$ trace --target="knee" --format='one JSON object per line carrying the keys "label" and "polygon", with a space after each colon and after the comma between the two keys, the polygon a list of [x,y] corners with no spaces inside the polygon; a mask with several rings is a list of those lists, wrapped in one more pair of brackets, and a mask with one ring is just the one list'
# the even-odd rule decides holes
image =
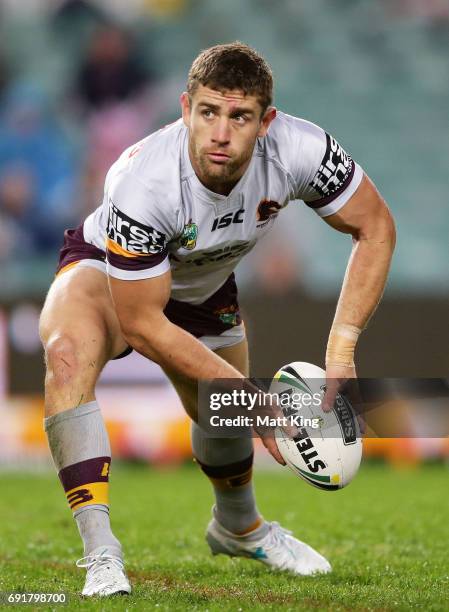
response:
{"label": "knee", "polygon": [[210,438],[196,423],[192,423],[191,436],[193,454],[198,461],[202,464],[213,466],[219,466],[237,463],[251,459],[253,455],[253,441],[251,437],[227,438]]}
{"label": "knee", "polygon": [[51,377],[56,384],[62,385],[74,379],[79,373],[80,368],[78,356],[79,354],[79,344],[74,337],[68,334],[59,334],[50,338],[48,342],[44,344],[45,352],[45,359],[47,371],[47,376]]}

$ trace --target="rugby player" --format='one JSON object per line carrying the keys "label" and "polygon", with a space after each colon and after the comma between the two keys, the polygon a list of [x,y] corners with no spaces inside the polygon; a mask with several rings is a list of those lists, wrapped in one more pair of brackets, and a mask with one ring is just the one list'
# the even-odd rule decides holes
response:
{"label": "rugby player", "polygon": [[[84,544],[84,556],[77,565],[87,568],[84,596],[131,592],[124,569],[121,545],[111,530],[109,518],[108,479],[111,454],[108,438],[95,396],[95,384],[107,360],[123,357],[133,349],[159,364],[170,379],[192,421],[192,446],[197,462],[212,484],[216,502],[206,536],[211,552],[252,558],[276,569],[307,575],[329,572],[332,567],[325,558],[275,523],[264,521],[256,506],[251,479],[253,453],[251,438],[208,439],[197,424],[197,380],[217,378],[242,378],[248,376],[248,347],[240,314],[233,271],[238,262],[270,229],[289,200],[301,200],[337,231],[352,235],[353,247],[329,336],[326,354],[327,410],[331,406],[338,381],[355,376],[354,353],[357,339],[379,302],[385,284],[395,240],[394,225],[389,210],[369,178],[330,135],[312,123],[277,111],[272,105],[272,73],[265,60],[247,45],[237,42],[208,48],[195,59],[189,72],[187,90],[181,97],[182,118],[154,133],[124,152],[107,174],[103,204],[76,229],[66,231],[56,278],[50,289],[42,312],[40,329],[46,357],[46,416],[44,424],[53,459]],[[272,437],[266,436],[263,442],[277,461],[283,463]]]}

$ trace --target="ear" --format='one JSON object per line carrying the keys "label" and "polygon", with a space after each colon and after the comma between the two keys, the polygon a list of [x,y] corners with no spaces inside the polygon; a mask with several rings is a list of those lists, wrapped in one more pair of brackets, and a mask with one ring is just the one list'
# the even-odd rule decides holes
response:
{"label": "ear", "polygon": [[182,110],[182,116],[184,123],[186,127],[190,127],[190,118],[191,112],[189,96],[187,92],[183,92],[180,97],[180,102]]}
{"label": "ear", "polygon": [[269,126],[276,116],[276,112],[277,112],[275,107],[268,107],[263,116],[261,122],[259,130],[257,136],[259,137],[263,137],[267,134]]}

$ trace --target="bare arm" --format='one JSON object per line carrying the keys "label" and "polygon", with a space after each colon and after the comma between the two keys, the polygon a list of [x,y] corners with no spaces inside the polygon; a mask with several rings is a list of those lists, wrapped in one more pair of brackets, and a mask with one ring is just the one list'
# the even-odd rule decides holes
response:
{"label": "bare arm", "polygon": [[386,204],[370,179],[365,176],[356,192],[348,202],[339,212],[323,219],[337,231],[353,235],[353,248],[348,264],[335,315],[335,321],[353,325],[363,330],[380,301],[385,285],[395,244],[395,228],[392,216]]}
{"label": "bare arm", "polygon": [[[337,306],[335,316],[329,337],[326,359],[327,378],[343,379],[355,376],[353,357],[358,335],[366,326],[381,299],[386,282],[396,238],[393,218],[385,202],[369,178],[365,176],[357,190],[344,207],[337,213],[325,218],[326,222],[336,230],[352,235],[353,245]],[[333,400],[333,393],[326,396],[325,403],[329,409]]]}
{"label": "bare arm", "polygon": [[[201,380],[224,378],[225,379],[244,378],[241,373],[190,334],[168,320],[163,311],[170,295],[171,277],[170,272],[154,278],[135,281],[123,281],[109,276],[110,289],[123,334],[130,345],[140,353],[163,366],[167,366],[192,379]],[[277,448],[272,432],[268,432],[266,436],[261,437],[266,448],[279,463],[285,464]]]}
{"label": "bare arm", "polygon": [[154,278],[132,281],[109,277],[111,293],[124,337],[135,350],[162,366],[167,366],[188,377],[195,379],[232,378],[243,378],[242,374],[221,358],[206,347],[190,334],[168,320],[163,311],[170,296],[171,278],[170,272]]}

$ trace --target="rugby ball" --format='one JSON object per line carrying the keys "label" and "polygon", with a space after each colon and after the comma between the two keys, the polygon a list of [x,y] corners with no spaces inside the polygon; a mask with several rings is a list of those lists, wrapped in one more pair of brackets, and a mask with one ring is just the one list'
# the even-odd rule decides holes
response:
{"label": "rugby ball", "polygon": [[269,393],[278,395],[282,413],[287,419],[287,423],[298,428],[293,437],[289,437],[281,426],[275,428],[275,439],[280,453],[292,471],[309,484],[321,489],[330,491],[340,489],[348,485],[356,475],[360,465],[362,454],[362,441],[359,425],[355,414],[347,398],[338,394],[332,411],[326,413],[322,410],[321,405],[325,389],[325,370],[315,365],[304,362],[293,362],[280,368],[271,382]]}

